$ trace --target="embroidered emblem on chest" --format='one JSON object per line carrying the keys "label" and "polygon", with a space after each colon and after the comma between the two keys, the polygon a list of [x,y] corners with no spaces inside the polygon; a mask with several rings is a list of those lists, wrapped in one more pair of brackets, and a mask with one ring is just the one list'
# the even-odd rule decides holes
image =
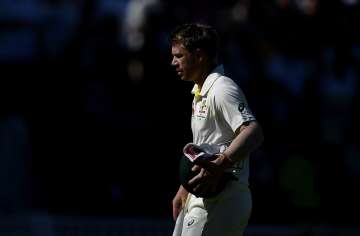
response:
{"label": "embroidered emblem on chest", "polygon": [[199,118],[206,118],[208,111],[208,107],[206,103],[206,99],[202,99],[197,105],[197,109],[196,116]]}
{"label": "embroidered emblem on chest", "polygon": [[200,106],[199,113],[206,113],[207,109],[206,100],[204,100],[206,99],[202,100]]}

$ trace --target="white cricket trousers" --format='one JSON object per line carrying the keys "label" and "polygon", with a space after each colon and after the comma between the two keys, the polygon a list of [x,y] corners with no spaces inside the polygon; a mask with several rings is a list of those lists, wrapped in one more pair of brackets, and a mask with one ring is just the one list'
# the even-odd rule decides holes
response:
{"label": "white cricket trousers", "polygon": [[173,236],[242,236],[251,214],[252,202],[251,193],[247,185],[240,184],[239,182],[234,181],[229,183],[222,193],[215,197],[208,199],[198,198],[191,194],[189,194],[186,204],[182,212],[177,219],[174,231],[173,232]]}

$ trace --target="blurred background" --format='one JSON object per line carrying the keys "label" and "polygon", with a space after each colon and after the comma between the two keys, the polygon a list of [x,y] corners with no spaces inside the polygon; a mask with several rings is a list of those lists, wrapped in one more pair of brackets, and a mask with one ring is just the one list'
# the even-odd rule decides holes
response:
{"label": "blurred background", "polygon": [[181,1],[159,0],[0,0],[0,235],[169,235],[173,226],[171,202],[178,188],[177,166],[183,146],[192,140],[190,125],[192,84],[181,81],[171,67],[171,51],[168,39],[170,31],[179,24],[194,21],[213,25],[219,32],[221,39],[221,58],[227,74],[237,82],[244,92],[253,111],[263,128],[266,142],[252,154],[250,184],[253,194],[253,212],[246,235],[360,235],[359,217],[360,155],[359,120],[360,4],[358,0],[213,0]]}

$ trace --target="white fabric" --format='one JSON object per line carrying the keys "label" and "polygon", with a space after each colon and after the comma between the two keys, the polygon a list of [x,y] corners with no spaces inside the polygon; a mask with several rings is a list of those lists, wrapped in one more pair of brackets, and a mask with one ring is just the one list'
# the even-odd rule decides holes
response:
{"label": "white fabric", "polygon": [[231,181],[226,189],[216,197],[208,199],[198,198],[191,194],[189,194],[187,206],[185,207],[186,213],[183,220],[183,224],[181,236],[241,236],[244,232],[251,214],[252,204],[251,193],[248,186],[235,183]]}
{"label": "white fabric", "polygon": [[183,226],[184,218],[184,209],[182,209],[179,214],[176,220],[175,226],[172,236],[181,236]]}
{"label": "white fabric", "polygon": [[[192,113],[191,124],[193,136],[193,143],[199,145],[205,143],[219,146],[220,151],[223,152],[230,144],[234,137],[236,130],[245,122],[255,120],[255,118],[252,114],[242,91],[234,81],[224,75],[224,71],[222,66],[218,66],[214,70],[206,79],[202,87],[199,97],[194,97],[192,105]],[[239,168],[236,172],[236,174],[239,179],[239,183],[248,184],[249,172],[249,168],[248,157],[238,164]],[[193,88],[192,93],[194,94],[198,88],[196,84]]]}
{"label": "white fabric", "polygon": [[[183,154],[192,162],[193,162],[199,157],[205,154],[214,155],[220,153],[220,149],[219,146],[215,145],[211,145],[206,143],[199,145],[193,143],[189,143],[185,145],[183,149]],[[193,150],[197,150],[199,152],[193,152]]]}

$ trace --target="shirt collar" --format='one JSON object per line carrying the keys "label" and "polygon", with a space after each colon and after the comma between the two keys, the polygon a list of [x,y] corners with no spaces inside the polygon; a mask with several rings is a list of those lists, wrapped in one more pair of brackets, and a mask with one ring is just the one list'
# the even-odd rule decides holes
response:
{"label": "shirt collar", "polygon": [[[205,96],[206,95],[208,91],[216,80],[218,78],[222,75],[224,74],[224,70],[223,65],[219,65],[208,75],[204,82],[199,95],[201,96]],[[191,93],[196,95],[196,91],[198,91],[198,86],[199,85],[195,84],[191,92]]]}

